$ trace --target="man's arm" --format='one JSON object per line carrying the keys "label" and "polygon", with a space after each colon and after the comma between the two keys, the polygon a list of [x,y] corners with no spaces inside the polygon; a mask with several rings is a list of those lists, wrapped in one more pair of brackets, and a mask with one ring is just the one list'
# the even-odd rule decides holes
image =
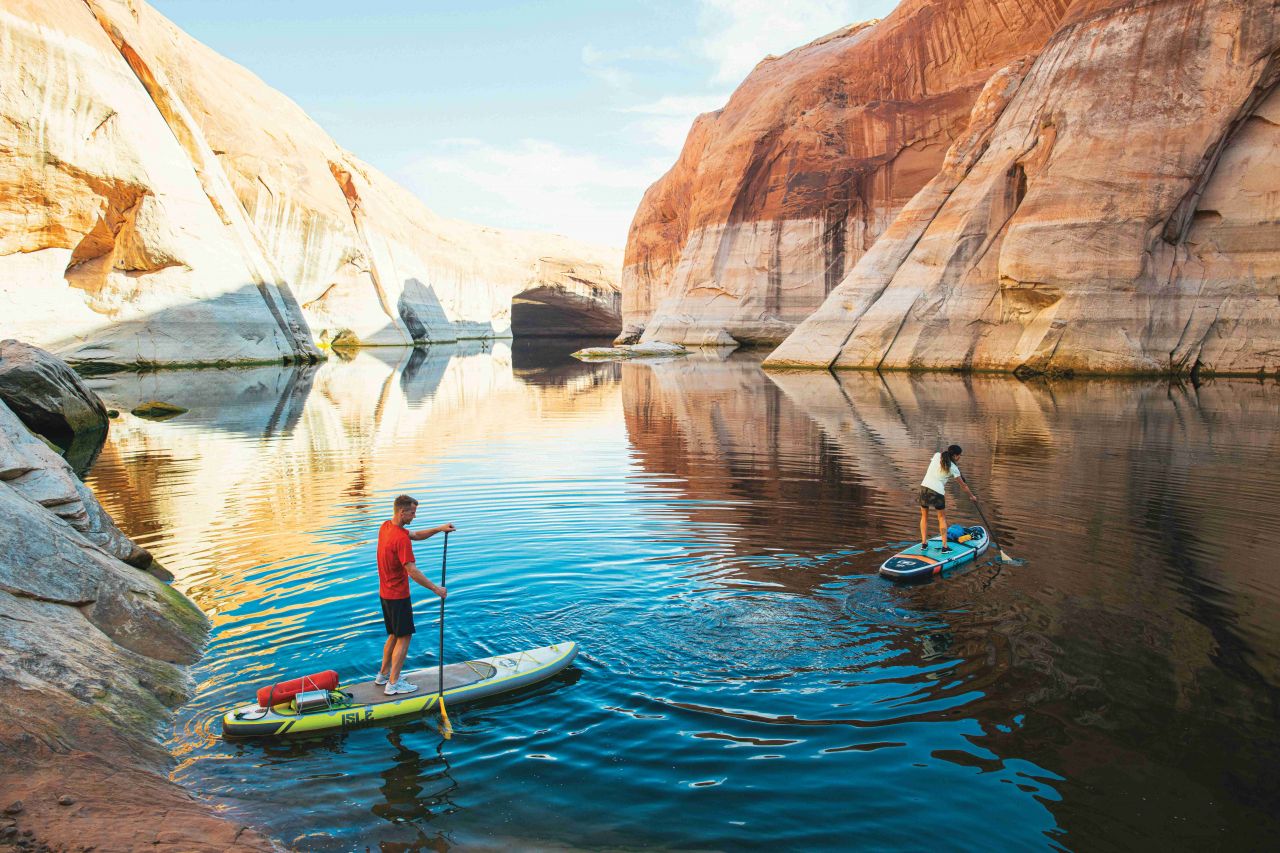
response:
{"label": "man's arm", "polygon": [[434,527],[416,531],[407,531],[410,538],[415,541],[419,541],[424,540],[438,533],[445,532],[456,532],[456,527],[451,523],[447,523]]}
{"label": "man's arm", "polygon": [[442,599],[447,598],[447,589],[434,583],[425,576],[422,572],[418,570],[415,563],[405,563],[406,573],[418,583],[423,586],[429,589]]}

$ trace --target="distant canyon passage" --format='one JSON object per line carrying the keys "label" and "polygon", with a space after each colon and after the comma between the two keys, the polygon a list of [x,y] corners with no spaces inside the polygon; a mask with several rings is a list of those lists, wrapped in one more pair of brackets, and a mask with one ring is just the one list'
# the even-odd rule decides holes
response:
{"label": "distant canyon passage", "polygon": [[1033,372],[1273,372],[1280,366],[1280,3],[1219,0],[1153,0],[1149,2],[908,2],[882,22],[850,28],[757,66],[723,110],[699,118],[675,167],[647,192],[630,232],[623,274],[623,337],[698,343],[780,344],[767,366],[994,369]]}
{"label": "distant canyon passage", "polygon": [[10,0],[0,11],[0,304],[6,334],[39,345],[73,361],[136,364],[313,360],[319,343],[402,345],[511,335],[515,302],[542,307],[557,319],[545,330],[535,321],[526,333],[615,334],[620,326],[619,253],[553,235],[504,231],[438,217],[407,191],[335,144],[297,105],[242,68],[195,41],[140,0]]}

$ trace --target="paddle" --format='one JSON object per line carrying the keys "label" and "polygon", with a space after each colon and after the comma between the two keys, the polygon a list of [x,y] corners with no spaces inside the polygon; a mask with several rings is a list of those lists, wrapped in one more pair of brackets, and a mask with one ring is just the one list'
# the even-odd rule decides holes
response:
{"label": "paddle", "polygon": [[[439,729],[442,735],[446,740],[452,737],[452,728],[447,713],[444,700],[444,639],[445,599],[441,596],[440,603],[440,641],[438,685],[439,689],[439,706],[441,718]],[[441,586],[446,588],[447,552],[449,531],[447,529],[444,533],[444,543],[442,555]]]}
{"label": "paddle", "polygon": [[970,495],[974,503],[980,517],[999,553],[1001,560],[1007,562],[1012,562],[1012,560],[999,546],[993,530],[982,511],[981,507],[975,495],[970,490]]}

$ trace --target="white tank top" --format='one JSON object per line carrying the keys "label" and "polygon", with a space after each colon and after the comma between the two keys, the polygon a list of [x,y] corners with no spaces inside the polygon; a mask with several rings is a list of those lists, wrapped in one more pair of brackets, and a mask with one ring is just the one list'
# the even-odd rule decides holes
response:
{"label": "white tank top", "polygon": [[946,484],[949,479],[960,477],[962,473],[953,461],[948,472],[944,472],[941,467],[941,453],[934,453],[926,474],[921,484],[940,494],[945,494]]}

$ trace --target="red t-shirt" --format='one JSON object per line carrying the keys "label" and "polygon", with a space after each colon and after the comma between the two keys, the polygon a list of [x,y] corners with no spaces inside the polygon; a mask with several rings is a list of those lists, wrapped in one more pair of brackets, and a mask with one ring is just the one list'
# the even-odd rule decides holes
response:
{"label": "red t-shirt", "polygon": [[405,564],[415,562],[410,537],[407,531],[392,521],[383,521],[379,531],[377,551],[377,562],[380,585],[380,597],[387,599],[402,599],[411,597]]}

